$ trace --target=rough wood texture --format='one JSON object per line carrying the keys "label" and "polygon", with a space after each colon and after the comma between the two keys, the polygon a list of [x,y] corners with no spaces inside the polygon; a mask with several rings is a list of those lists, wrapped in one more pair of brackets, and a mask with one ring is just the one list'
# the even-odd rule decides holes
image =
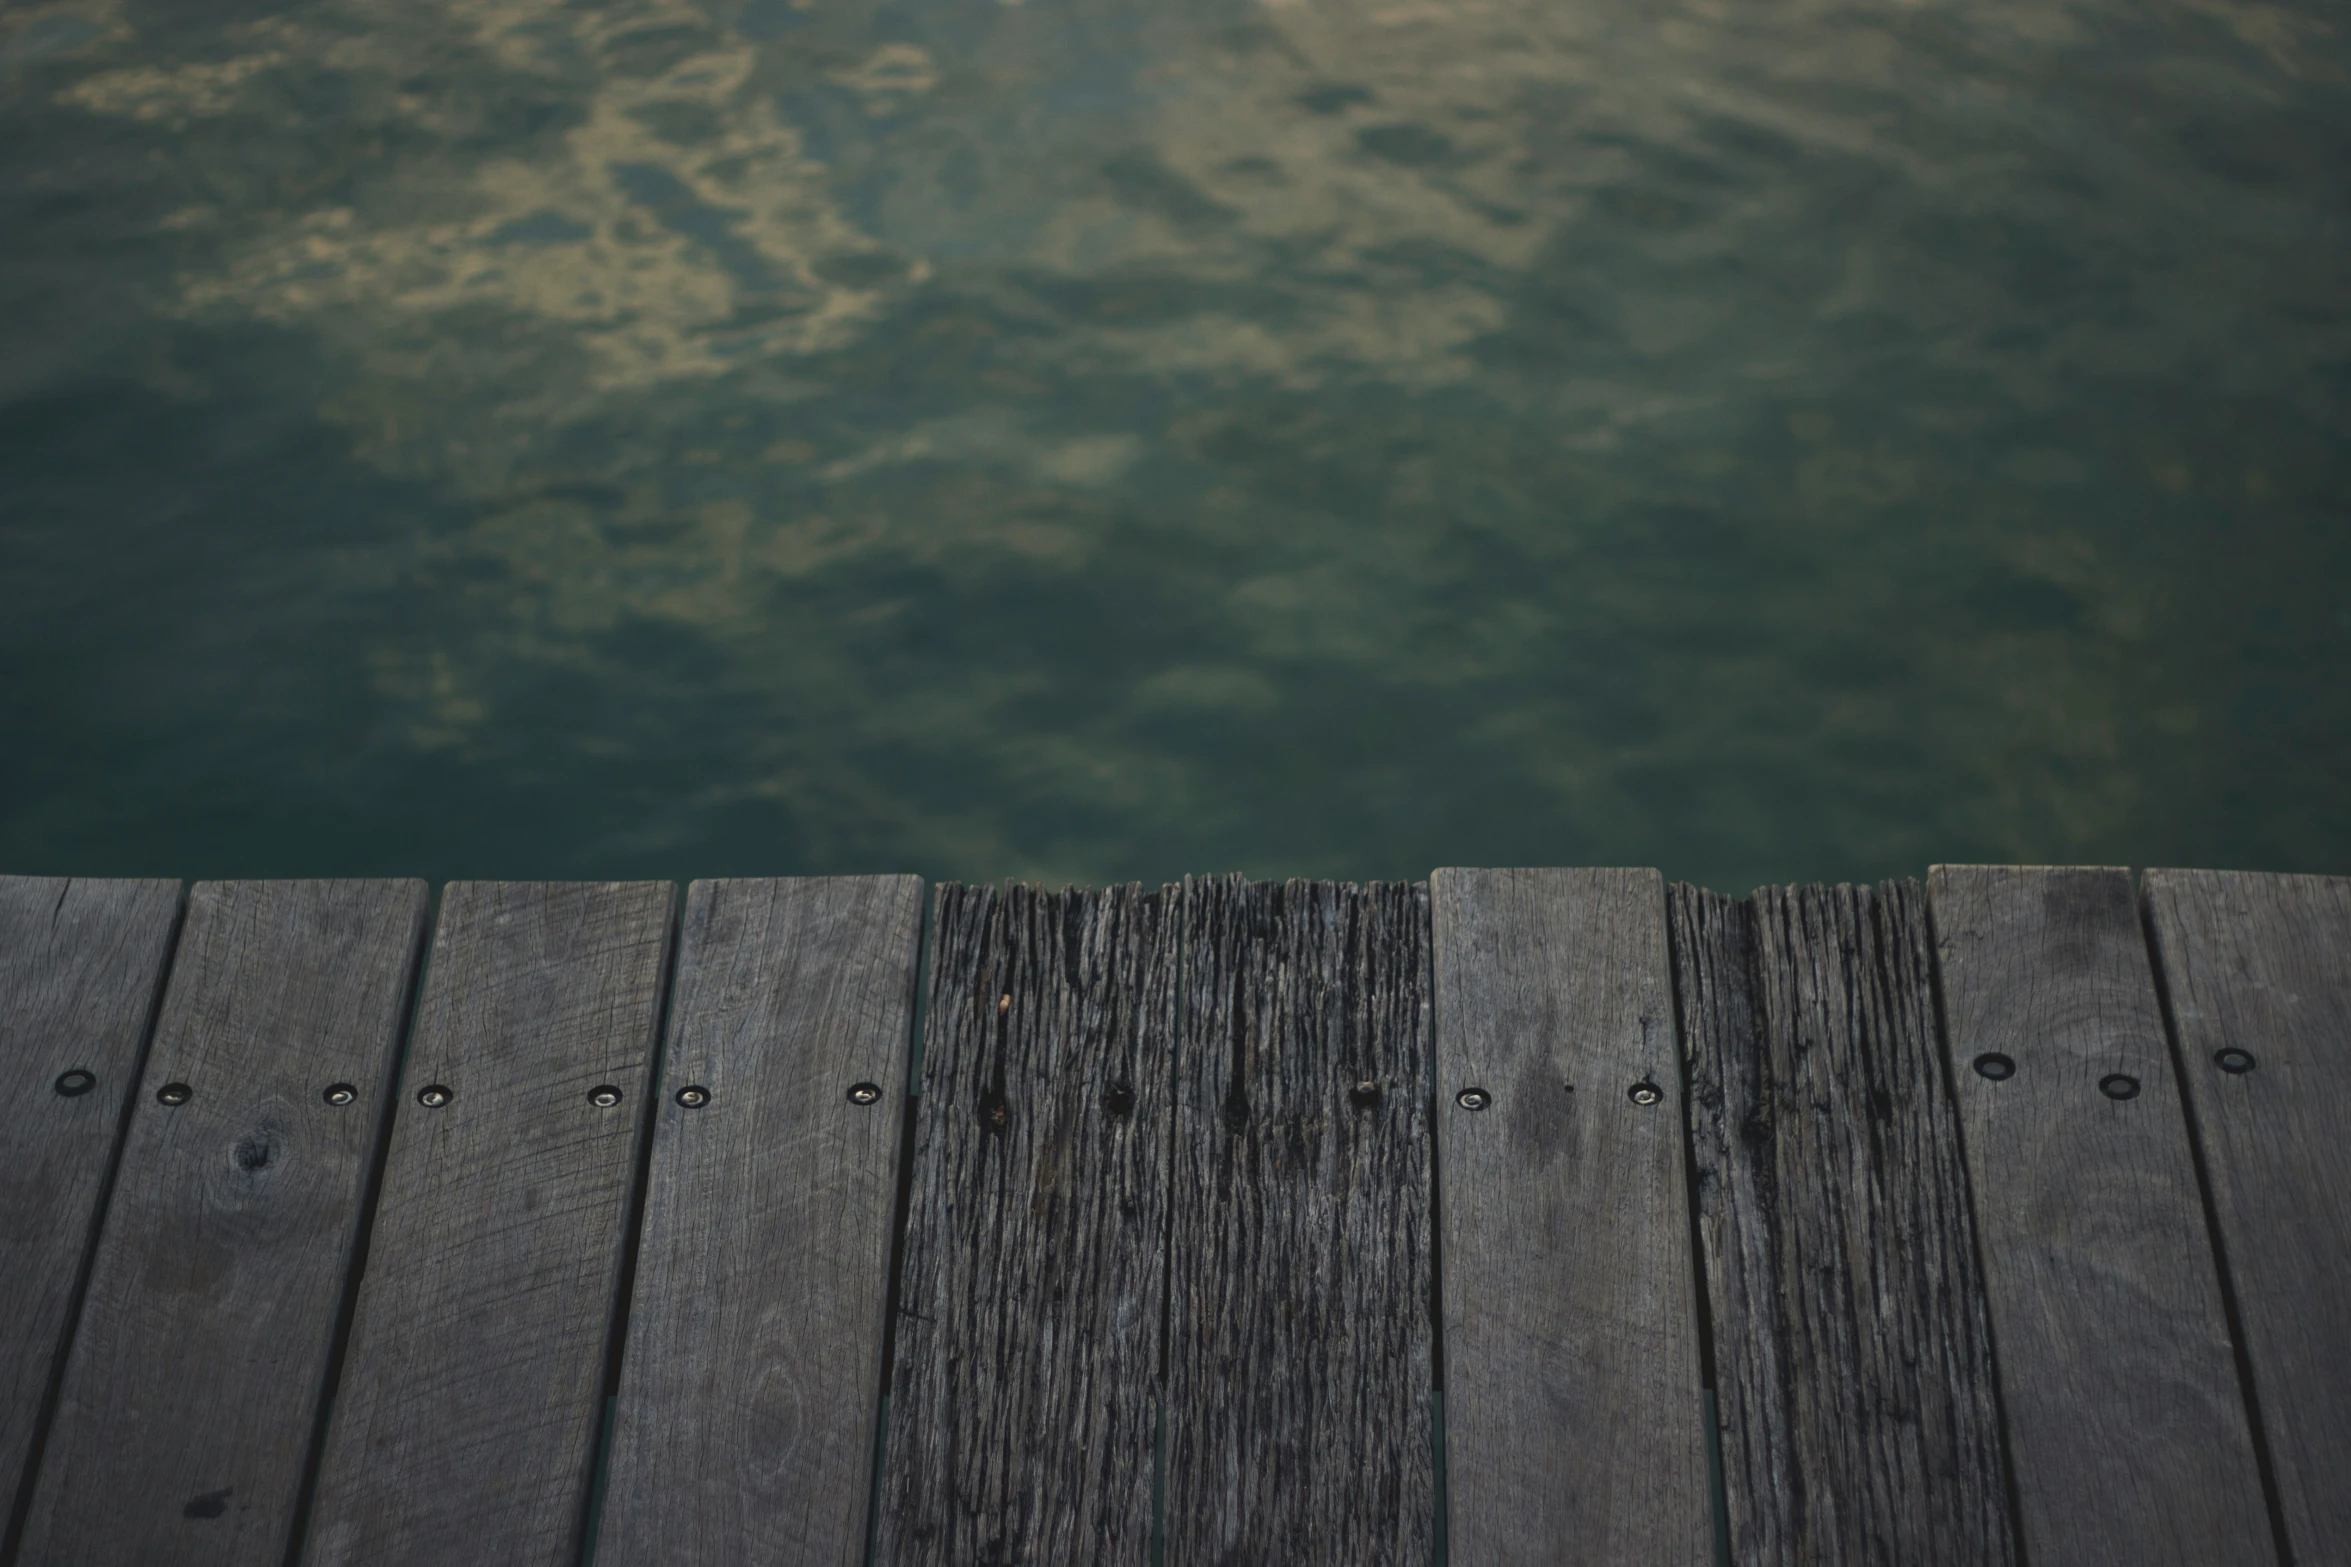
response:
{"label": "rough wood texture", "polygon": [[[864,1562],[913,994],[923,915],[920,879],[907,877],[699,881],[689,889],[669,1032],[597,1555],[599,1567],[762,1564],[841,1567]],[[859,1083],[882,1090],[870,1103],[852,1102]]]}
{"label": "rough wood texture", "polygon": [[49,1394],[156,1005],[180,909],[179,883],[0,877],[0,1384],[0,1533],[15,1518],[40,1411]]}
{"label": "rough wood texture", "polygon": [[1767,889],[1742,902],[1679,884],[1671,892],[1701,1238],[1712,1324],[1732,1560],[1755,1567],[1813,1567],[1817,1563],[2004,1564],[2016,1559],[2004,1468],[1993,1360],[1956,1118],[1937,1037],[1925,902],[1916,883]]}
{"label": "rough wood texture", "polygon": [[[1492,1564],[1712,1563],[1712,1548],[1678,1070],[1661,879],[1654,870],[1439,870],[1432,878],[1436,988],[1438,1188],[1441,1207],[1449,1538],[1453,1560]],[[1633,1102],[1638,1084],[1658,1089],[1652,1103]]]}
{"label": "rough wood texture", "polygon": [[[2129,878],[2123,870],[1936,867],[1930,880],[1950,1060],[1974,1198],[2025,1551],[2031,1561],[2081,1567],[2269,1563],[2275,1554],[2184,1121]],[[2013,1076],[1993,1081],[1972,1065],[1990,1051],[2014,1061]],[[2137,1083],[2132,1098],[2108,1098],[2099,1085],[2114,1075]]]}
{"label": "rough wood texture", "polygon": [[[675,899],[669,884],[451,884],[447,889],[401,1087],[369,1254],[312,1513],[305,1560],[314,1567],[567,1564],[579,1556],[648,1087]],[[454,1091],[448,1104],[428,1109],[417,1096],[432,1084]],[[599,1085],[621,1090],[617,1105],[591,1102]]]}
{"label": "rough wood texture", "polygon": [[[193,893],[25,1526],[20,1564],[275,1564],[284,1558],[347,1286],[422,930],[427,893],[421,882],[200,883]],[[168,1085],[185,1085],[185,1103],[157,1102]],[[354,1088],[349,1103],[327,1102],[335,1084]]]}
{"label": "rough wood texture", "polygon": [[1148,1560],[1168,1173],[1169,1069],[1175,1038],[1177,895],[1129,887],[1057,894],[948,885],[938,890],[933,969],[875,1559],[885,1564],[1140,1563]]}
{"label": "rough wood texture", "polygon": [[[2202,1145],[2226,1269],[2231,1279],[2292,1560],[2309,1564],[2351,1562],[2351,879],[2159,870],[2146,873],[2144,891],[2180,1045],[2180,1061]],[[2251,1055],[2249,1070],[2227,1071],[2215,1057],[2231,1049]]]}
{"label": "rough wood texture", "polygon": [[1187,883],[1184,1045],[1178,1057],[1166,1467],[1167,1560],[1182,1563],[1426,1563],[1433,1553],[1432,1332],[1429,901],[1425,885],[1249,884],[1236,878]]}

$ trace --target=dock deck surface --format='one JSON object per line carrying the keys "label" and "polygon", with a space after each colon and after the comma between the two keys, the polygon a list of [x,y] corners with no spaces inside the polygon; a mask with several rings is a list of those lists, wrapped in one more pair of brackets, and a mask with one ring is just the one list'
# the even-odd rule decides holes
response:
{"label": "dock deck surface", "polygon": [[0,878],[0,1475],[7,1567],[1084,1563],[2023,1565],[2351,1564],[2351,879],[2195,871],[1938,867],[1924,883],[1774,888],[1735,900],[1635,870],[1446,870],[1413,885],[1239,880],[1055,891],[862,878],[523,885],[355,881],[197,883]]}

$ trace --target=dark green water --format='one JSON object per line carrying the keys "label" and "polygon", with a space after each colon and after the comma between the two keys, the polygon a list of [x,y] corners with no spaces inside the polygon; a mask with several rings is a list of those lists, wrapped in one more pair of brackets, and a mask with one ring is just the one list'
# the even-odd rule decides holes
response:
{"label": "dark green water", "polygon": [[2333,4],[2155,0],[807,0],[0,0],[0,871],[557,877],[880,870],[1095,881],[1209,870],[1398,877],[1446,863],[1640,863],[1718,887],[1917,872],[1932,860],[2054,860],[2351,871],[2351,20]]}

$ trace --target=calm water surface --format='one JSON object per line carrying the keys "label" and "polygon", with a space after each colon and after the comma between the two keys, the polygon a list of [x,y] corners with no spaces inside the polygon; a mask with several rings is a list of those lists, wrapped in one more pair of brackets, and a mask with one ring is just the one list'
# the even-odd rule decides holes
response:
{"label": "calm water surface", "polygon": [[1717,886],[1917,872],[1931,860],[2076,860],[2351,871],[2351,18],[2316,0],[305,0],[0,0],[0,869],[22,872],[598,876],[874,870],[1095,881],[1209,870],[1398,877],[1445,863],[1642,863]]}

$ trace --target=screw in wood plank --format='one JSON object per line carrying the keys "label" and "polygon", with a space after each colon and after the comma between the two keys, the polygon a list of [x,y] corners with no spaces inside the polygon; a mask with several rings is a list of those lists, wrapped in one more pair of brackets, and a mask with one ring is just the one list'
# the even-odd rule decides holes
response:
{"label": "screw in wood plank", "polygon": [[1644,1079],[1632,1085],[1628,1090],[1628,1097],[1632,1103],[1642,1106],[1651,1106],[1660,1102],[1664,1096],[1660,1086],[1649,1080]]}
{"label": "screw in wood plank", "polygon": [[614,1085],[602,1084],[591,1089],[588,1096],[591,1104],[599,1108],[610,1108],[618,1105],[623,1097],[621,1089]]}
{"label": "screw in wood plank", "polygon": [[95,1087],[97,1079],[94,1074],[85,1069],[68,1069],[56,1079],[53,1086],[57,1095],[64,1097],[78,1097],[87,1093]]}
{"label": "screw in wood plank", "polygon": [[869,1106],[879,1101],[882,1096],[882,1091],[878,1085],[870,1082],[860,1082],[855,1084],[848,1090],[847,1098],[850,1103],[861,1106]]}
{"label": "screw in wood plank", "polygon": [[188,1102],[192,1096],[192,1089],[188,1084],[178,1082],[164,1084],[158,1091],[156,1097],[158,1102],[168,1107],[178,1107]]}
{"label": "screw in wood plank", "polygon": [[357,1097],[355,1085],[339,1082],[328,1086],[323,1092],[322,1098],[327,1105],[340,1107],[354,1103]]}
{"label": "screw in wood plank", "polygon": [[1376,1109],[1381,1102],[1382,1092],[1380,1084],[1375,1080],[1364,1080],[1356,1083],[1349,1092],[1349,1102],[1358,1111]]}
{"label": "screw in wood plank", "polygon": [[2099,1088],[2107,1097],[2117,1100],[2126,1100],[2134,1097],[2140,1092],[2140,1084],[2137,1078],[2124,1074],[2110,1074],[2100,1079]]}
{"label": "screw in wood plank", "polygon": [[1457,1102],[1465,1111],[1482,1111],[1490,1105],[1491,1097],[1484,1089],[1476,1087],[1462,1089],[1457,1096]]}
{"label": "screw in wood plank", "polygon": [[428,1085],[421,1089],[416,1096],[419,1103],[427,1108],[440,1108],[450,1103],[454,1097],[453,1089],[437,1083]]}
{"label": "screw in wood plank", "polygon": [[1986,1052],[1977,1056],[1972,1063],[1975,1071],[1981,1076],[1992,1081],[2006,1080],[2014,1075],[2016,1068],[2012,1058],[1999,1052]]}
{"label": "screw in wood plank", "polygon": [[695,1084],[681,1087],[674,1098],[681,1107],[692,1109],[704,1107],[709,1101],[711,1095],[708,1089],[701,1085]]}
{"label": "screw in wood plank", "polygon": [[2256,1064],[2254,1056],[2248,1051],[2234,1047],[2227,1047],[2214,1052],[2213,1061],[2224,1071],[2238,1075],[2250,1072]]}

